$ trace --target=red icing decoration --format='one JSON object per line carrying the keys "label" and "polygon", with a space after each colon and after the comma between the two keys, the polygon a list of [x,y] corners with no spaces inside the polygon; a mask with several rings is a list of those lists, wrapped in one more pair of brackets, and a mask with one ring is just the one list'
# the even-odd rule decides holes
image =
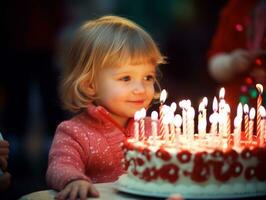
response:
{"label": "red icing decoration", "polygon": [[255,177],[255,167],[247,167],[245,171],[244,175],[247,180],[250,180]]}
{"label": "red icing decoration", "polygon": [[179,177],[178,176],[179,169],[178,166],[177,166],[173,164],[166,164],[168,165],[164,165],[159,171],[159,174],[162,179],[165,180],[170,181],[168,182],[173,183],[177,181]]}
{"label": "red icing decoration", "polygon": [[203,162],[202,162],[198,160],[198,162],[195,162],[194,165],[193,170],[191,174],[191,179],[196,182],[203,182],[208,180],[210,173],[210,167],[207,163]]}
{"label": "red icing decoration", "polygon": [[250,159],[252,156],[252,152],[249,148],[245,148],[241,153],[241,157],[244,159]]}
{"label": "red icing decoration", "polygon": [[225,182],[229,180],[230,178],[231,174],[230,165],[227,170],[228,171],[224,171],[223,166],[224,168],[224,163],[219,161],[215,161],[217,162],[213,162],[213,172],[215,177],[218,181]]}
{"label": "red icing decoration", "polygon": [[186,150],[182,150],[184,151],[179,152],[177,155],[178,160],[182,163],[186,163],[190,161],[191,155],[190,151]]}
{"label": "red icing decoration", "polygon": [[156,151],[156,156],[161,159],[167,161],[171,159],[171,157],[170,153],[163,148],[161,147],[160,149]]}
{"label": "red icing decoration", "polygon": [[[243,171],[243,167],[241,163],[239,162],[235,162],[230,165],[230,170],[233,177],[237,177],[237,176],[241,175],[242,171]],[[239,169],[239,171],[236,170]]]}

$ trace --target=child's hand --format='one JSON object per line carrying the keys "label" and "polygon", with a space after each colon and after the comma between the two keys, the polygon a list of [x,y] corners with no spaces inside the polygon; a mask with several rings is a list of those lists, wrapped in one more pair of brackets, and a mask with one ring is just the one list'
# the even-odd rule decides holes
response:
{"label": "child's hand", "polygon": [[11,176],[8,172],[4,172],[1,176],[0,174],[0,192],[5,190],[9,187],[11,180]]}
{"label": "child's hand", "polygon": [[4,171],[6,170],[7,166],[7,160],[9,152],[9,143],[7,141],[3,140],[1,141],[0,142],[0,168]]}
{"label": "child's hand", "polygon": [[87,181],[81,180],[75,180],[77,181],[73,181],[66,185],[64,189],[57,194],[55,198],[59,200],[70,199],[70,200],[74,200],[78,198],[81,200],[86,200],[88,196],[97,197],[99,196],[99,193],[93,184]]}

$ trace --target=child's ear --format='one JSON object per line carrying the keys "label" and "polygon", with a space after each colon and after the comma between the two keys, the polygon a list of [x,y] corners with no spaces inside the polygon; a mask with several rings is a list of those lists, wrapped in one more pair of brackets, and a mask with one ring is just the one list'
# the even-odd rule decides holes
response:
{"label": "child's ear", "polygon": [[86,81],[81,84],[82,90],[86,92],[89,96],[95,96],[96,94],[96,88],[95,83],[91,82],[92,83],[89,83]]}

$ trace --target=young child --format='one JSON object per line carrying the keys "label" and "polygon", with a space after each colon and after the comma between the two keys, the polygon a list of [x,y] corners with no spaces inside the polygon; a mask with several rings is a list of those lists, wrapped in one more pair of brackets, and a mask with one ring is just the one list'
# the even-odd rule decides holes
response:
{"label": "young child", "polygon": [[0,134],[0,192],[2,192],[6,190],[9,186],[11,181],[11,176],[7,171],[8,162],[7,162],[9,151],[9,145],[8,141],[4,140],[2,137],[1,132]]}
{"label": "young child", "polygon": [[63,122],[58,126],[49,154],[49,164],[47,172],[47,182],[50,187],[60,191],[56,197],[57,199],[76,198],[84,199],[88,196],[98,197],[99,193],[92,183],[113,182],[123,173],[121,162],[123,155],[121,144],[126,138],[131,136],[132,118],[137,110],[148,107],[156,95],[155,86],[157,80],[158,64],[164,63],[164,59],[152,38],[139,26],[133,22],[124,18],[116,16],[105,16],[98,19],[86,22],[77,32],[70,50],[67,68],[64,72],[61,86],[62,98],[65,108],[78,114],[71,119]]}

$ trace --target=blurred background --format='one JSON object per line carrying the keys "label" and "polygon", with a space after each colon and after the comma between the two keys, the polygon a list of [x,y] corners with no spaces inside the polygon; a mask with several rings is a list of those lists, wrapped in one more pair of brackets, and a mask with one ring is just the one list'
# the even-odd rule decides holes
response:
{"label": "blurred background", "polygon": [[211,97],[217,94],[220,84],[210,77],[207,67],[207,53],[218,22],[220,10],[228,2],[224,0],[204,0],[200,1],[194,0],[171,0],[165,1],[155,0],[29,0],[11,0],[2,2],[1,11],[1,50],[0,95],[0,129],[5,139],[10,141],[9,171],[12,175],[12,187],[4,194],[7,199],[15,199],[23,195],[34,191],[47,189],[45,182],[45,173],[47,165],[48,153],[55,129],[58,123],[63,120],[69,118],[70,115],[62,110],[57,91],[60,68],[62,68],[62,53],[66,50],[75,29],[84,21],[104,15],[111,14],[122,16],[131,19],[143,27],[152,36],[159,46],[162,52],[167,58],[168,63],[160,68],[163,74],[161,82],[162,87],[168,91],[167,103],[189,98],[195,107],[204,96]]}

